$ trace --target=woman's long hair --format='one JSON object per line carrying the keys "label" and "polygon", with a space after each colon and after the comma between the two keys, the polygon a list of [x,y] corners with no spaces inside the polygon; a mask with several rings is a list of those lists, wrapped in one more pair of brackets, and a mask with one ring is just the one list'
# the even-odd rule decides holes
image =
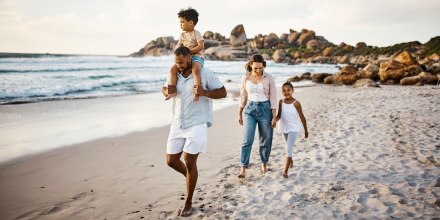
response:
{"label": "woman's long hair", "polygon": [[252,67],[251,67],[254,62],[262,63],[264,68],[265,66],[266,68],[266,62],[263,57],[259,54],[256,54],[252,55],[249,59],[249,60],[245,65],[245,70],[246,68],[247,72],[251,72],[252,71]]}

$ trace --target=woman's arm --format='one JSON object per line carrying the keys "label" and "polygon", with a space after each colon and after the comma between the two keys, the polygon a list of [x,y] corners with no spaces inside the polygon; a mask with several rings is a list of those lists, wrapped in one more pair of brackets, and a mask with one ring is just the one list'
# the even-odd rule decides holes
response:
{"label": "woman's arm", "polygon": [[299,116],[304,128],[305,134],[305,138],[308,138],[308,131],[307,126],[306,119],[302,111],[302,108],[300,103],[298,102],[300,101],[296,101],[294,104],[294,105],[298,112]]}

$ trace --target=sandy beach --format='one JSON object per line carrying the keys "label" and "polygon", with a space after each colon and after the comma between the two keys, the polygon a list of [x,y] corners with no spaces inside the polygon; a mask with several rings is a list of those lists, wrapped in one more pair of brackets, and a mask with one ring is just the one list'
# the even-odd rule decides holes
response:
{"label": "sandy beach", "polygon": [[241,138],[241,127],[237,121],[238,105],[215,111],[213,127],[209,129],[208,152],[198,157],[199,179],[193,201],[194,213],[188,218],[177,217],[177,209],[183,204],[185,181],[182,176],[167,166],[165,160],[165,146],[168,133],[168,126],[127,134],[122,136],[105,138],[61,148],[11,161],[0,165],[0,219],[364,219],[405,219],[418,218],[427,219],[440,218],[440,87],[430,86],[414,87],[390,86],[357,88],[319,85],[313,87],[299,88],[294,95],[302,104],[309,128],[309,138],[298,143],[294,151],[294,167],[289,170],[289,179],[284,179],[281,175],[285,157],[283,140],[280,131],[276,129],[269,165],[270,171],[264,175],[259,172],[258,146],[254,143],[250,169],[244,182],[238,179]]}

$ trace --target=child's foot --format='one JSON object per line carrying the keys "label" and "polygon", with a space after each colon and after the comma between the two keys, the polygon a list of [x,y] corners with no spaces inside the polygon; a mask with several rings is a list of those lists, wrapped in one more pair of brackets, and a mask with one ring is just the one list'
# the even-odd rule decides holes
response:
{"label": "child's foot", "polygon": [[283,173],[282,175],[284,178],[288,178],[288,174],[287,173]]}
{"label": "child's foot", "polygon": [[199,102],[199,95],[194,94],[193,97],[193,101],[197,102],[198,100]]}
{"label": "child's foot", "polygon": [[166,100],[168,100],[176,96],[177,95],[176,90],[176,86],[172,85],[168,85],[167,90],[168,95],[167,96],[165,99]]}
{"label": "child's foot", "polygon": [[178,94],[176,93],[169,93],[167,97],[166,96],[165,100],[168,100],[176,96]]}

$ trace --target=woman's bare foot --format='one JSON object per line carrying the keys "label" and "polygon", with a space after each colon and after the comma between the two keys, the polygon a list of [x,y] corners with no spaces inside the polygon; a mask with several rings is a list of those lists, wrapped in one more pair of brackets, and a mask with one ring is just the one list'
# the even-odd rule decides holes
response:
{"label": "woman's bare foot", "polygon": [[192,212],[192,205],[190,204],[185,204],[185,206],[183,207],[179,213],[179,216],[186,217],[190,216]]}
{"label": "woman's bare foot", "polygon": [[238,176],[238,178],[245,178],[245,169],[246,168],[242,167]]}
{"label": "woman's bare foot", "polygon": [[264,175],[266,173],[268,169],[266,164],[263,163],[261,167],[261,171]]}

